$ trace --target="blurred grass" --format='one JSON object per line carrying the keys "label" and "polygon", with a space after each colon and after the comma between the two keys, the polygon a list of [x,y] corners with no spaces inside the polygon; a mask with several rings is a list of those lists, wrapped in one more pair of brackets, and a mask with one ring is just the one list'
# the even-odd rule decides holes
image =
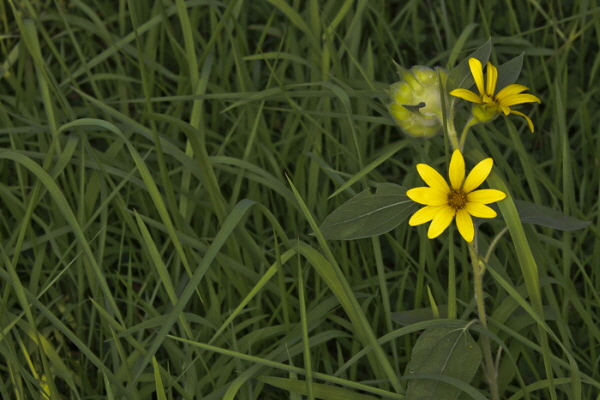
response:
{"label": "blurred grass", "polygon": [[[491,36],[494,46],[492,61],[498,65],[522,52],[526,53],[521,82],[542,99],[541,106],[527,109],[537,128],[533,135],[519,118],[477,127],[467,145],[495,158],[495,170],[515,198],[543,204],[592,223],[586,230],[565,233],[524,225],[524,231],[538,268],[546,328],[552,331],[546,350],[539,339],[540,324],[520,307],[530,302],[513,244],[506,235],[491,258],[486,284],[492,341],[502,349],[500,387],[506,399],[592,399],[600,392],[599,352],[600,178],[599,7],[596,1],[455,2],[317,1],[45,1],[17,0],[0,3],[1,46],[0,159],[0,275],[4,289],[0,305],[0,395],[4,398],[131,398],[276,399],[287,398],[402,399],[406,365],[418,331],[441,322],[435,319],[404,327],[394,322],[390,313],[430,307],[430,296],[438,305],[451,304],[462,324],[475,317],[467,249],[454,235],[426,241],[424,231],[403,225],[378,239],[326,243],[310,233],[332,210],[371,182],[392,182],[414,187],[419,181],[414,166],[420,160],[439,166],[446,154],[442,137],[424,142],[403,137],[387,115],[385,88],[397,79],[392,59],[406,67],[418,64],[452,66]],[[484,225],[480,246],[485,248],[501,221]],[[485,377],[479,373],[472,385],[486,397]],[[335,197],[329,197],[352,176],[362,177]],[[552,379],[545,375],[544,361],[551,363]]]}

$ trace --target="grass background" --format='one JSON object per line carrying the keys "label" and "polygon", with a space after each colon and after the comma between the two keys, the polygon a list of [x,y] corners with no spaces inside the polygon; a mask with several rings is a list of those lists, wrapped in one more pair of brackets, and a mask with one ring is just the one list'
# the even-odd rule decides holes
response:
{"label": "grass background", "polygon": [[[393,321],[392,313],[450,304],[459,325],[476,317],[468,250],[451,229],[438,240],[426,240],[425,229],[402,225],[380,238],[326,242],[311,233],[330,212],[371,183],[388,181],[411,187],[421,183],[413,166],[420,161],[442,168],[447,156],[442,136],[426,141],[404,137],[387,114],[385,89],[397,79],[392,59],[402,65],[453,66],[491,37],[495,65],[525,52],[524,68],[519,81],[542,99],[542,105],[521,107],[533,120],[537,131],[531,135],[522,117],[477,127],[466,145],[494,158],[497,172],[515,198],[536,202],[592,223],[584,231],[562,232],[525,225],[526,234],[538,267],[546,321],[537,320],[517,305],[529,299],[513,244],[506,234],[491,259],[485,286],[492,344],[501,351],[500,386],[503,399],[600,399],[599,269],[600,127],[600,9],[596,0],[554,1],[386,1],[380,0],[158,1],[50,1],[15,0],[0,3],[2,62],[0,110],[0,280],[0,394],[3,398],[260,399],[403,399],[407,362],[419,331],[441,321],[419,318],[419,324],[403,326]],[[500,220],[483,225],[483,247],[504,226]],[[488,396],[485,379],[479,372],[471,384],[481,400]],[[356,174],[363,178],[332,199],[335,190]],[[542,324],[553,332],[546,346],[539,333]]]}

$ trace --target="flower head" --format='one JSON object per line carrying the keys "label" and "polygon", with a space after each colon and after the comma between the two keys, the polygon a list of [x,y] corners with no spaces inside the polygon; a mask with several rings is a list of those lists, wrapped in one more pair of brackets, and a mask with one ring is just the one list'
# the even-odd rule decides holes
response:
{"label": "flower head", "polygon": [[498,77],[498,72],[496,67],[488,62],[487,65],[487,82],[484,82],[483,69],[481,62],[475,58],[470,58],[468,63],[477,88],[480,94],[478,94],[466,89],[456,89],[451,91],[450,94],[476,104],[473,109],[473,117],[480,122],[484,123],[492,120],[501,112],[505,115],[514,114],[519,115],[525,118],[531,131],[534,132],[534,127],[530,118],[522,113],[511,109],[511,107],[520,104],[536,102],[541,103],[540,99],[532,94],[521,93],[529,89],[525,86],[517,84],[510,84],[503,88],[495,94]]}
{"label": "flower head", "polygon": [[494,218],[497,214],[494,210],[486,205],[504,199],[507,195],[498,189],[484,189],[476,190],[485,180],[491,171],[493,164],[492,158],[484,159],[475,166],[465,179],[465,163],[462,154],[459,150],[455,150],[450,161],[449,174],[450,186],[446,181],[436,170],[426,164],[418,164],[417,169],[420,176],[429,187],[419,187],[408,190],[406,194],[410,199],[425,206],[417,211],[409,220],[409,225],[414,226],[431,221],[428,231],[428,238],[432,239],[440,235],[450,224],[455,219],[460,234],[468,243],[474,240],[474,225],[472,217],[485,218]]}
{"label": "flower head", "polygon": [[389,95],[391,100],[387,107],[394,120],[404,132],[413,137],[432,137],[442,130],[442,112],[441,101],[442,95],[439,82],[440,78],[444,81],[448,74],[441,68],[432,69],[424,66],[415,66],[408,70],[398,66],[398,71],[402,80],[393,84],[390,88]]}

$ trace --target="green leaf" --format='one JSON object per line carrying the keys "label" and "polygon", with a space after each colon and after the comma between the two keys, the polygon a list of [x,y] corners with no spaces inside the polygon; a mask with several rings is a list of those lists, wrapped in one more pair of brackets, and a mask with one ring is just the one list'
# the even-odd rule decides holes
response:
{"label": "green leaf", "polygon": [[374,193],[371,188],[363,191],[343,204],[326,217],[319,229],[326,239],[345,240],[350,240],[369,237],[383,234],[395,228],[411,214],[415,212],[418,206],[406,196],[406,189],[399,185],[388,183],[376,184]]}
{"label": "green leaf", "polygon": [[491,39],[489,39],[484,44],[468,56],[459,64],[450,71],[447,78],[446,91],[449,92],[458,88],[469,88],[474,82],[468,63],[469,58],[477,58],[484,66],[489,59],[491,52]]}
{"label": "green leaf", "polygon": [[521,220],[523,223],[527,223],[539,225],[563,231],[570,231],[586,228],[590,223],[589,221],[585,221],[565,215],[560,212],[548,207],[520,200],[513,200],[516,206]]}
{"label": "green leaf", "polygon": [[411,359],[408,365],[410,375],[415,375],[416,378],[409,383],[406,395],[406,399],[423,400],[453,400],[458,399],[462,392],[459,388],[451,384],[435,379],[417,379],[416,375],[441,376],[439,378],[452,378],[467,384],[471,381],[478,369],[482,359],[481,352],[477,344],[471,336],[467,328],[459,328],[447,326],[441,326],[425,330],[418,339],[412,353]]}
{"label": "green leaf", "polygon": [[496,87],[496,93],[503,88],[507,86],[516,82],[520,74],[522,68],[524,53],[521,53],[520,55],[512,59],[498,67],[498,79]]}
{"label": "green leaf", "polygon": [[[585,221],[562,214],[561,212],[551,208],[526,201],[512,199],[516,207],[520,221],[523,223],[538,225],[563,231],[572,231],[586,228],[590,223],[590,221]],[[495,210],[499,215],[498,219],[502,213],[499,206],[495,204],[488,205]],[[476,218],[477,225],[489,220]]]}

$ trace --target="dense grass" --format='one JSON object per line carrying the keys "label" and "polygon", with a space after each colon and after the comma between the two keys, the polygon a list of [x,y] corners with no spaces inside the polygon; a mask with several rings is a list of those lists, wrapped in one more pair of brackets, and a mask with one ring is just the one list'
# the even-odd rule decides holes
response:
{"label": "dense grass", "polygon": [[[545,320],[535,319],[520,306],[530,301],[513,241],[505,234],[491,258],[485,281],[490,329],[473,328],[474,337],[489,333],[495,353],[501,347],[500,388],[505,399],[600,399],[600,330],[599,326],[600,248],[600,112],[600,7],[596,1],[326,1],[50,1],[17,0],[0,4],[3,55],[0,112],[0,274],[3,290],[0,305],[0,394],[1,398],[262,399],[404,399],[407,362],[420,331],[442,321],[423,319],[405,327],[393,321],[392,314],[447,304],[458,327],[476,317],[468,249],[452,229],[435,240],[426,240],[425,229],[402,225],[382,237],[352,241],[324,241],[312,232],[331,211],[372,182],[392,182],[411,187],[422,184],[413,166],[423,161],[442,169],[448,152],[442,136],[423,141],[403,136],[387,114],[385,89],[397,79],[393,60],[406,67],[418,64],[451,67],[491,37],[495,65],[525,52],[524,68],[519,81],[543,100],[541,106],[520,108],[534,119],[537,133],[531,134],[522,118],[500,119],[475,129],[467,145],[495,159],[495,171],[515,199],[531,200],[592,223],[584,230],[565,232],[525,225],[525,233],[538,269]],[[482,247],[503,227],[501,220],[483,226]],[[470,384],[486,399],[489,388],[481,371]],[[358,182],[332,199],[334,191],[357,174]]]}

